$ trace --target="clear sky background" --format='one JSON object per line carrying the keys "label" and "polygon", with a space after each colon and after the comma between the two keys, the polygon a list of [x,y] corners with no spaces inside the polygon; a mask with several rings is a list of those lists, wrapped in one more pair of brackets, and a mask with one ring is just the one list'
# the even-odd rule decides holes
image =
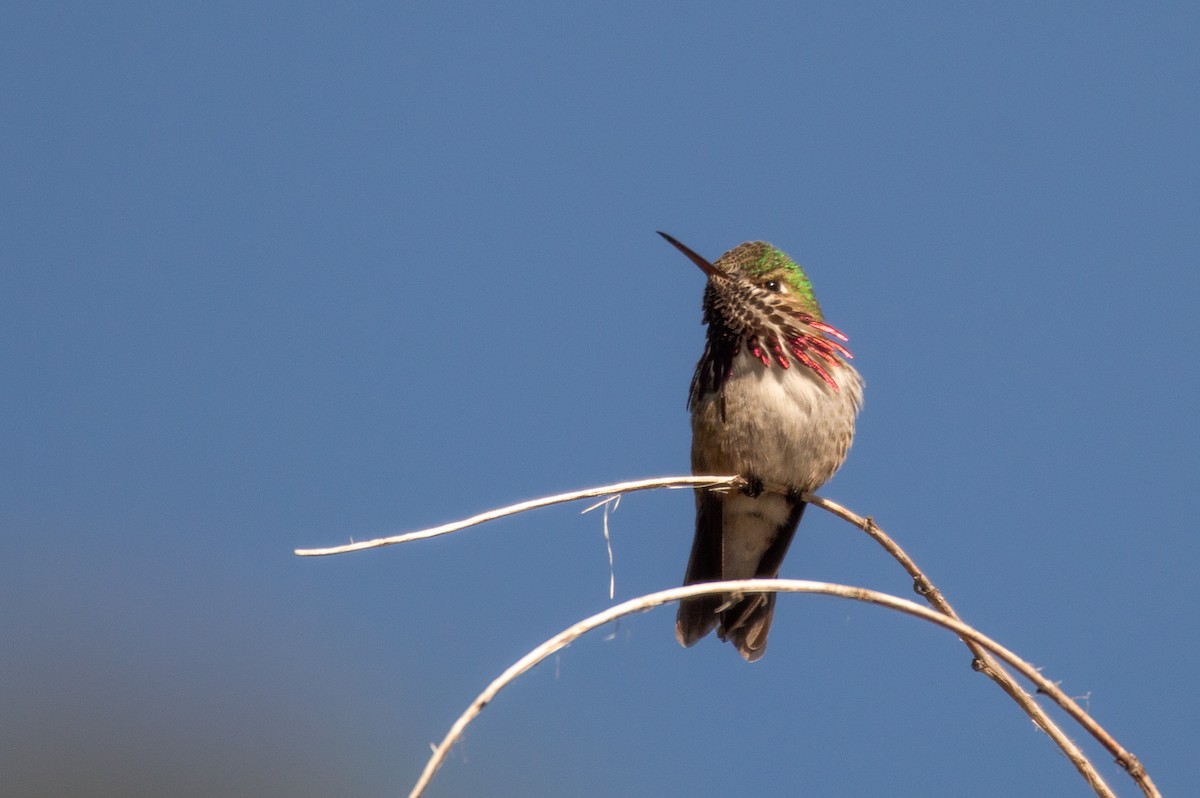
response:
{"label": "clear sky background", "polygon": [[[830,322],[849,333],[868,396],[848,465],[822,493],[878,520],[924,567],[966,618],[1042,667],[1143,761],[1166,795],[1200,795],[1196,498],[1200,453],[1200,8],[1195,4],[408,3],[8,4],[0,15],[0,764],[5,796],[391,796],[405,793],[453,719],[488,681],[542,639],[610,603],[601,517],[560,507],[420,544],[315,561],[291,550],[421,528],[536,495],[688,470],[687,384],[702,346],[701,273],[653,233],[663,228],[711,259],[745,239],[769,239],[807,266]],[[753,666],[711,639],[685,651],[673,639],[673,608],[638,616],[577,643],[494,701],[435,780],[430,796],[1089,795],[1088,787],[948,634],[881,610],[818,597],[781,598],[767,657]],[[631,495],[611,519],[618,600],[679,584],[693,531],[689,493]],[[912,594],[907,578],[874,544],[826,514],[810,510],[782,574]],[[1119,795],[1137,791],[1100,749],[1085,744]]]}

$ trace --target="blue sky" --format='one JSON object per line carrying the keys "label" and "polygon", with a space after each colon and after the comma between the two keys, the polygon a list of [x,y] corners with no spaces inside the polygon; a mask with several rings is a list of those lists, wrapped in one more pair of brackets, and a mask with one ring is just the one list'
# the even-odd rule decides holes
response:
{"label": "blue sky", "polygon": [[[829,321],[849,334],[868,393],[850,461],[823,493],[877,520],[914,555],[966,619],[1042,667],[1143,761],[1166,795],[1194,794],[1200,616],[1195,600],[1199,364],[1200,12],[1193,4],[444,3],[10,5],[0,17],[0,373],[0,757],[12,795],[403,795],[453,719],[489,680],[545,637],[608,605],[608,568],[599,517],[560,507],[425,543],[323,560],[298,560],[291,550],[435,525],[522,498],[688,469],[687,383],[702,344],[702,275],[653,233],[665,229],[710,259],[746,239],[769,239],[807,266]],[[673,611],[661,609],[580,641],[498,697],[436,779],[429,795],[1088,795],[1086,785],[947,634],[876,609],[809,597],[781,598],[767,658],[751,666],[711,639],[686,651],[673,641]],[[611,519],[618,601],[680,582],[693,529],[690,496],[678,492],[631,495]],[[782,574],[912,594],[903,573],[857,532],[810,510]],[[1121,796],[1136,790],[1097,747],[1086,747]]]}

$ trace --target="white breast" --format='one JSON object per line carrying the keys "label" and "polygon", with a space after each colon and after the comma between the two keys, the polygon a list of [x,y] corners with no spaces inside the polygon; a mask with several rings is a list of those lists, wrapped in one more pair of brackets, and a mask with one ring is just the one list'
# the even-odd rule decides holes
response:
{"label": "white breast", "polygon": [[734,360],[732,373],[719,392],[706,395],[693,406],[693,472],[698,473],[734,473],[755,477],[767,483],[783,484],[802,490],[814,490],[833,476],[844,460],[852,441],[855,415],[862,404],[863,381],[852,367],[844,364],[827,370],[840,388],[836,391],[810,370],[794,363],[786,370],[775,364],[766,367],[756,358],[742,351]]}

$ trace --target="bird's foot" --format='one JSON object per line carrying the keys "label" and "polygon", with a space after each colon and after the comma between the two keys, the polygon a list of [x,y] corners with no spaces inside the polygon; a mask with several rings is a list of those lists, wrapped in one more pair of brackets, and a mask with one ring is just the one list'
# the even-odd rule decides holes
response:
{"label": "bird's foot", "polygon": [[746,484],[742,489],[743,494],[751,498],[756,498],[762,494],[764,490],[764,485],[762,479],[755,477],[744,477]]}

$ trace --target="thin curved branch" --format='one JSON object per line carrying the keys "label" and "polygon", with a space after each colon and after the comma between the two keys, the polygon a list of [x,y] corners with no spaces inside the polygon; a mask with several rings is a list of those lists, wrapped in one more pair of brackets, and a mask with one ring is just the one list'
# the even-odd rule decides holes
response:
{"label": "thin curved branch", "polygon": [[[476,515],[465,520],[414,532],[328,548],[294,550],[297,556],[323,556],[361,550],[434,537],[532,509],[589,498],[618,496],[624,493],[650,489],[688,487],[718,490],[738,489],[747,483],[740,476],[720,476],[667,477],[631,481],[531,500]],[[965,637],[964,642],[975,657],[974,666],[998,684],[1058,746],[1101,798],[1116,798],[1087,758],[1037,703],[988,652]],[[864,531],[888,551],[914,580],[915,589],[937,610],[951,619],[959,620],[959,616],[915,563],[871,518],[863,518],[836,503],[811,493],[804,493],[803,498]],[[1076,718],[1114,757],[1117,763],[1127,771],[1148,798],[1160,798],[1160,794],[1138,759],[1124,748],[1094,720],[1080,710],[1085,721]],[[764,486],[769,489],[784,489],[778,486]]]}
{"label": "thin curved branch", "polygon": [[1090,719],[1082,709],[1053,682],[1042,675],[1036,668],[999,643],[958,619],[907,600],[859,587],[802,580],[750,579],[697,584],[660,591],[623,602],[572,625],[535,648],[507,669],[484,689],[454,723],[440,744],[436,746],[421,775],[409,794],[409,798],[419,798],[467,727],[504,687],[545,659],[588,632],[624,616],[683,599],[703,595],[734,592],[746,593],[779,592],[821,594],[878,605],[916,617],[952,631],[961,638],[993,653],[1032,682],[1080,723],[1086,725]]}
{"label": "thin curved branch", "polygon": [[[1045,711],[987,651],[969,638],[962,639],[974,657],[973,667],[991,679],[1052,739],[1101,798],[1115,798],[1114,794],[1084,753],[1049,716]],[[864,518],[833,501],[811,494],[805,494],[803,498],[862,530],[883,547],[905,570],[914,579],[914,590],[936,610],[953,619],[961,620],[960,616],[905,551],[869,518]],[[1085,714],[1087,722],[1079,721],[1114,757],[1117,763],[1125,769],[1147,796],[1159,797],[1159,793],[1136,758],[1128,752],[1105,730],[1089,716]]]}
{"label": "thin curved branch", "polygon": [[463,520],[423,530],[332,547],[294,550],[296,556],[324,556],[345,553],[435,537],[508,516],[543,507],[589,498],[610,497],[643,490],[665,488],[707,488],[719,489],[740,486],[742,479],[736,476],[673,477],[655,478],[625,482],[607,486],[570,492],[523,502],[479,514]]}

